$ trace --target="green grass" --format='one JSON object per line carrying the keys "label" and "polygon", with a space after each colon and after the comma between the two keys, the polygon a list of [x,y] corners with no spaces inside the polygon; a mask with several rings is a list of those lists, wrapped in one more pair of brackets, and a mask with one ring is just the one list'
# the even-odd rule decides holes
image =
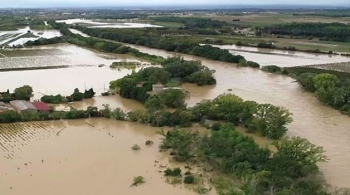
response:
{"label": "green grass", "polygon": [[332,70],[328,70],[316,68],[307,67],[300,66],[296,67],[289,67],[283,68],[288,71],[289,74],[294,74],[299,75],[299,74],[308,72],[309,73],[317,73],[315,74],[328,73],[333,74],[339,77],[340,78],[348,78],[350,77],[350,73],[337,71]]}
{"label": "green grass", "polygon": [[218,35],[214,36],[210,35],[194,35],[186,37],[180,37],[189,41],[200,41],[205,43],[206,39],[211,39],[222,40],[224,44],[235,44],[239,41],[243,42],[244,44],[248,44],[254,46],[261,42],[273,42],[276,46],[280,48],[292,46],[298,49],[305,50],[313,50],[318,49],[323,51],[345,52],[350,53],[350,42],[339,42],[325,41],[302,39],[283,38],[271,37],[250,37],[238,35],[231,35],[233,36],[225,35]]}
{"label": "green grass", "polygon": [[[321,22],[328,23],[337,22],[346,23],[350,23],[350,18],[344,17],[339,17],[339,18],[319,16],[303,15],[294,15],[290,13],[270,13],[266,14],[254,14],[235,16],[237,15],[222,15],[216,16],[210,15],[206,15],[203,17],[210,18],[216,20],[228,22],[228,23],[233,24],[245,26],[254,26],[252,27],[261,26],[265,26],[279,24],[294,22]],[[239,20],[241,21],[237,22],[232,21],[234,19],[241,19]]]}
{"label": "green grass", "polygon": [[183,24],[179,23],[171,22],[161,22],[151,21],[151,24],[156,25],[167,27],[172,28],[176,28],[183,27]]}
{"label": "green grass", "polygon": [[31,25],[30,28],[34,30],[52,30],[53,29],[51,25]]}

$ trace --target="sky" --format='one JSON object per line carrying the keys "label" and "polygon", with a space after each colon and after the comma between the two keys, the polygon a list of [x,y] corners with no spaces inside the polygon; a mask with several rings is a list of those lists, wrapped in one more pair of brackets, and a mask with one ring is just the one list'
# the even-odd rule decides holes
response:
{"label": "sky", "polygon": [[255,4],[263,5],[265,4],[272,5],[276,4],[281,5],[290,4],[297,5],[295,4],[306,5],[325,5],[327,4],[335,6],[350,5],[350,0],[331,0],[333,1],[325,0],[292,0],[294,1],[286,0],[228,0],[166,0],[0,0],[0,7],[4,8],[9,7],[50,7],[61,6],[68,7],[75,6],[73,7],[80,6],[84,7],[89,6],[127,6],[134,5],[132,6],[153,5],[184,5],[189,4],[193,5],[197,4],[200,5],[207,4],[205,5],[212,4],[218,5],[221,4],[228,4],[233,5],[238,4],[242,5]]}

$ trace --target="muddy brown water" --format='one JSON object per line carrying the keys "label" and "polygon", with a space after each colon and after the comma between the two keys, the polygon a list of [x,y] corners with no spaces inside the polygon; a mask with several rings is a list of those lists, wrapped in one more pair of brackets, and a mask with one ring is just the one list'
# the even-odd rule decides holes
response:
{"label": "muddy brown water", "polygon": [[[203,64],[216,71],[215,76],[217,80],[217,86],[198,87],[191,84],[186,84],[182,87],[191,92],[191,97],[186,101],[189,106],[194,105],[204,99],[212,99],[223,93],[233,93],[241,97],[246,100],[252,100],[262,103],[269,103],[288,108],[293,114],[294,122],[289,125],[288,136],[300,136],[309,140],[313,143],[317,145],[323,146],[329,159],[329,162],[320,164],[321,170],[330,184],[340,187],[350,187],[350,169],[348,169],[348,162],[350,159],[350,122],[349,117],[341,114],[337,111],[320,103],[312,94],[303,91],[294,80],[286,76],[270,74],[257,70],[249,68],[238,68],[233,64],[218,62],[192,56],[184,55],[185,59],[196,60],[201,60]],[[116,79],[124,75],[109,70],[102,73],[103,69],[86,67],[79,72],[90,71],[82,74],[78,78],[79,70],[75,71],[74,68],[51,70],[43,70],[42,74],[37,74],[36,71],[28,71],[0,73],[0,84],[1,90],[5,90],[11,86],[16,87],[23,83],[27,83],[33,85],[35,91],[65,92],[70,93],[75,84],[83,87],[84,83],[91,79],[96,81],[101,88],[104,83],[108,83],[112,77]],[[109,102],[112,107],[118,106],[126,110],[142,108],[142,105],[131,100],[125,100],[117,96],[112,96],[108,97],[97,97],[93,99],[78,103],[74,103],[75,106],[83,108],[89,105],[100,105]],[[165,57],[174,55],[174,53],[137,46],[133,46],[141,51]],[[74,81],[79,78],[79,83]],[[231,92],[227,89],[232,89]]]}
{"label": "muddy brown water", "polygon": [[[320,168],[328,182],[334,186],[350,188],[350,170],[347,165],[350,159],[350,118],[327,106],[320,103],[313,94],[303,91],[299,85],[294,80],[287,76],[271,74],[261,71],[249,68],[238,68],[233,64],[213,61],[193,56],[183,55],[185,59],[192,60],[200,60],[205,65],[212,69],[216,70],[215,76],[217,80],[217,86],[200,87],[190,84],[183,85],[185,89],[191,92],[191,97],[187,102],[189,106],[194,105],[204,99],[212,99],[223,93],[233,93],[241,97],[246,100],[252,100],[261,103],[268,103],[279,106],[282,106],[290,110],[293,114],[294,122],[289,125],[288,136],[299,136],[307,139],[316,145],[323,146],[329,159],[328,163],[321,163]],[[175,54],[159,50],[151,49],[139,46],[129,45],[138,49],[143,52],[166,57]],[[227,90],[232,88],[232,92]]]}
{"label": "muddy brown water", "polygon": [[[139,195],[149,194],[160,195],[165,194],[176,195],[180,194],[189,195],[195,195],[195,191],[188,186],[180,184],[175,186],[166,183],[164,176],[158,171],[164,171],[165,168],[160,168],[161,165],[173,168],[171,163],[165,153],[160,153],[158,146],[162,137],[154,132],[159,129],[134,123],[115,121],[104,119],[92,119],[86,121],[80,120],[45,122],[37,122],[21,124],[14,124],[0,125],[2,131],[0,135],[1,145],[0,154],[7,153],[11,155],[0,159],[0,194],[12,195],[31,194],[49,194],[53,195],[74,194],[94,195],[99,194],[107,195],[118,194]],[[146,183],[135,187],[130,187],[135,176],[144,176]],[[141,145],[141,150],[135,152],[130,148],[134,144]],[[151,146],[145,145],[145,140],[151,140],[155,143]],[[214,190],[209,194],[215,194]],[[155,160],[160,162],[155,164]]]}

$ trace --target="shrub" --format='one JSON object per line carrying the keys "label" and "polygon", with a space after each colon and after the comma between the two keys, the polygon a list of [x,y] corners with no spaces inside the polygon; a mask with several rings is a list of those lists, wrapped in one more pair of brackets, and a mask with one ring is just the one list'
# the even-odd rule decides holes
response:
{"label": "shrub", "polygon": [[165,174],[163,175],[168,176],[181,176],[181,169],[180,168],[176,168],[172,169],[168,168],[164,171]]}
{"label": "shrub", "polygon": [[184,183],[189,184],[193,184],[195,181],[195,177],[192,175],[187,175],[184,179]]}
{"label": "shrub", "polygon": [[135,144],[131,147],[133,151],[134,150],[137,151],[135,150],[140,150],[141,148],[139,145]]}
{"label": "shrub", "polygon": [[280,73],[282,72],[282,68],[279,67],[275,65],[271,65],[267,66],[263,66],[261,69],[261,70],[272,73]]}
{"label": "shrub", "polygon": [[149,140],[148,140],[144,143],[147,145],[153,145],[153,141]]}
{"label": "shrub", "polygon": [[133,182],[131,186],[136,186],[140,184],[145,183],[144,177],[142,176],[136,176],[138,177],[134,177]]}

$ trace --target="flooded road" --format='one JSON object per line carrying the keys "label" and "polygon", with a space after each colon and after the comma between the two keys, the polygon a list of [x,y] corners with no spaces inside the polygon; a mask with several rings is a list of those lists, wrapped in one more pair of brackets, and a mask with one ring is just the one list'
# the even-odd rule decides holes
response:
{"label": "flooded road", "polygon": [[245,47],[233,45],[213,45],[213,46],[229,50],[232,54],[237,55],[242,55],[247,59],[258,63],[263,66],[270,65],[276,65],[282,67],[289,67],[307,65],[320,64],[335,63],[342,62],[346,62],[350,61],[350,57],[343,56],[337,55],[330,55],[310,53],[302,52],[267,49],[251,47]]}
{"label": "flooded road", "polygon": [[[341,114],[337,111],[320,103],[313,94],[305,92],[289,77],[281,75],[270,74],[259,70],[248,68],[237,68],[234,64],[224,63],[187,55],[182,55],[189,60],[201,60],[203,64],[216,71],[215,76],[217,80],[217,86],[198,87],[191,84],[186,84],[182,86],[192,94],[186,103],[190,106],[194,105],[204,99],[212,99],[223,93],[234,93],[246,100],[252,100],[262,103],[269,103],[288,108],[293,114],[294,122],[289,125],[289,130],[288,135],[293,136],[300,136],[309,140],[316,145],[323,146],[329,159],[329,162],[320,164],[321,170],[330,184],[340,187],[350,187],[350,170],[347,165],[350,160],[350,122],[349,117]],[[74,68],[36,71],[7,72],[0,73],[0,83],[6,83],[6,85],[0,85],[0,90],[4,90],[26,84],[32,85],[35,91],[46,93],[46,90],[55,94],[56,92],[69,93],[69,95],[76,86],[84,90],[84,82],[88,88],[94,82],[93,86],[96,91],[103,89],[104,83],[108,88],[108,81],[123,77],[127,72],[110,71],[107,67],[78,67]],[[92,100],[74,103],[75,106],[83,108],[89,105],[101,105],[106,102],[110,103],[112,107],[120,107],[126,110],[137,109],[142,108],[142,105],[134,101],[122,99],[118,96],[111,96],[109,97],[97,97]],[[175,55],[174,53],[166,52],[161,50],[151,49],[139,46],[132,46],[144,52],[165,57]],[[140,130],[150,128],[146,126],[139,126]],[[232,92],[227,90],[232,89]],[[270,58],[274,57],[269,55]]]}
{"label": "flooded road", "polygon": [[[350,160],[350,117],[341,114],[336,110],[331,108],[320,103],[313,94],[303,91],[295,81],[287,76],[271,74],[259,70],[248,68],[238,68],[233,64],[213,61],[202,58],[187,55],[183,55],[186,60],[201,60],[203,64],[216,71],[215,75],[217,82],[217,86],[200,87],[190,84],[185,84],[184,88],[191,92],[191,97],[187,102],[189,106],[194,105],[204,99],[212,99],[223,93],[232,93],[236,94],[246,100],[253,100],[262,103],[268,103],[288,108],[293,114],[294,122],[289,125],[288,136],[299,136],[307,139],[316,145],[323,146],[329,159],[329,162],[320,164],[321,171],[323,172],[327,181],[331,184],[340,187],[350,187],[350,170],[347,165]],[[160,55],[164,57],[174,55],[174,53],[167,52],[160,50],[151,49],[139,46],[133,46],[141,51],[156,55]],[[232,88],[232,92],[227,90]],[[251,58],[247,60],[256,60]]]}
{"label": "flooded road", "polygon": [[[77,120],[0,125],[1,132],[0,137],[1,143],[0,154],[11,154],[5,158],[0,157],[0,194],[9,195],[38,194],[48,194],[52,195],[73,194],[95,195],[99,194],[108,195],[122,194],[129,195],[143,195],[147,194],[158,195],[168,194],[173,195],[193,195],[198,194],[186,186],[181,184],[174,186],[166,183],[163,173],[158,172],[165,170],[159,166],[163,165],[174,168],[168,159],[168,155],[159,152],[158,146],[162,137],[154,132],[158,129],[134,123],[115,121],[104,119],[92,119],[86,121],[89,125],[83,120]],[[130,187],[135,176],[143,176],[146,182],[136,187]],[[142,150],[136,151],[131,150],[131,145],[139,144]],[[146,140],[151,140],[155,143],[151,146],[145,145]],[[156,159],[160,163],[155,163]]]}

